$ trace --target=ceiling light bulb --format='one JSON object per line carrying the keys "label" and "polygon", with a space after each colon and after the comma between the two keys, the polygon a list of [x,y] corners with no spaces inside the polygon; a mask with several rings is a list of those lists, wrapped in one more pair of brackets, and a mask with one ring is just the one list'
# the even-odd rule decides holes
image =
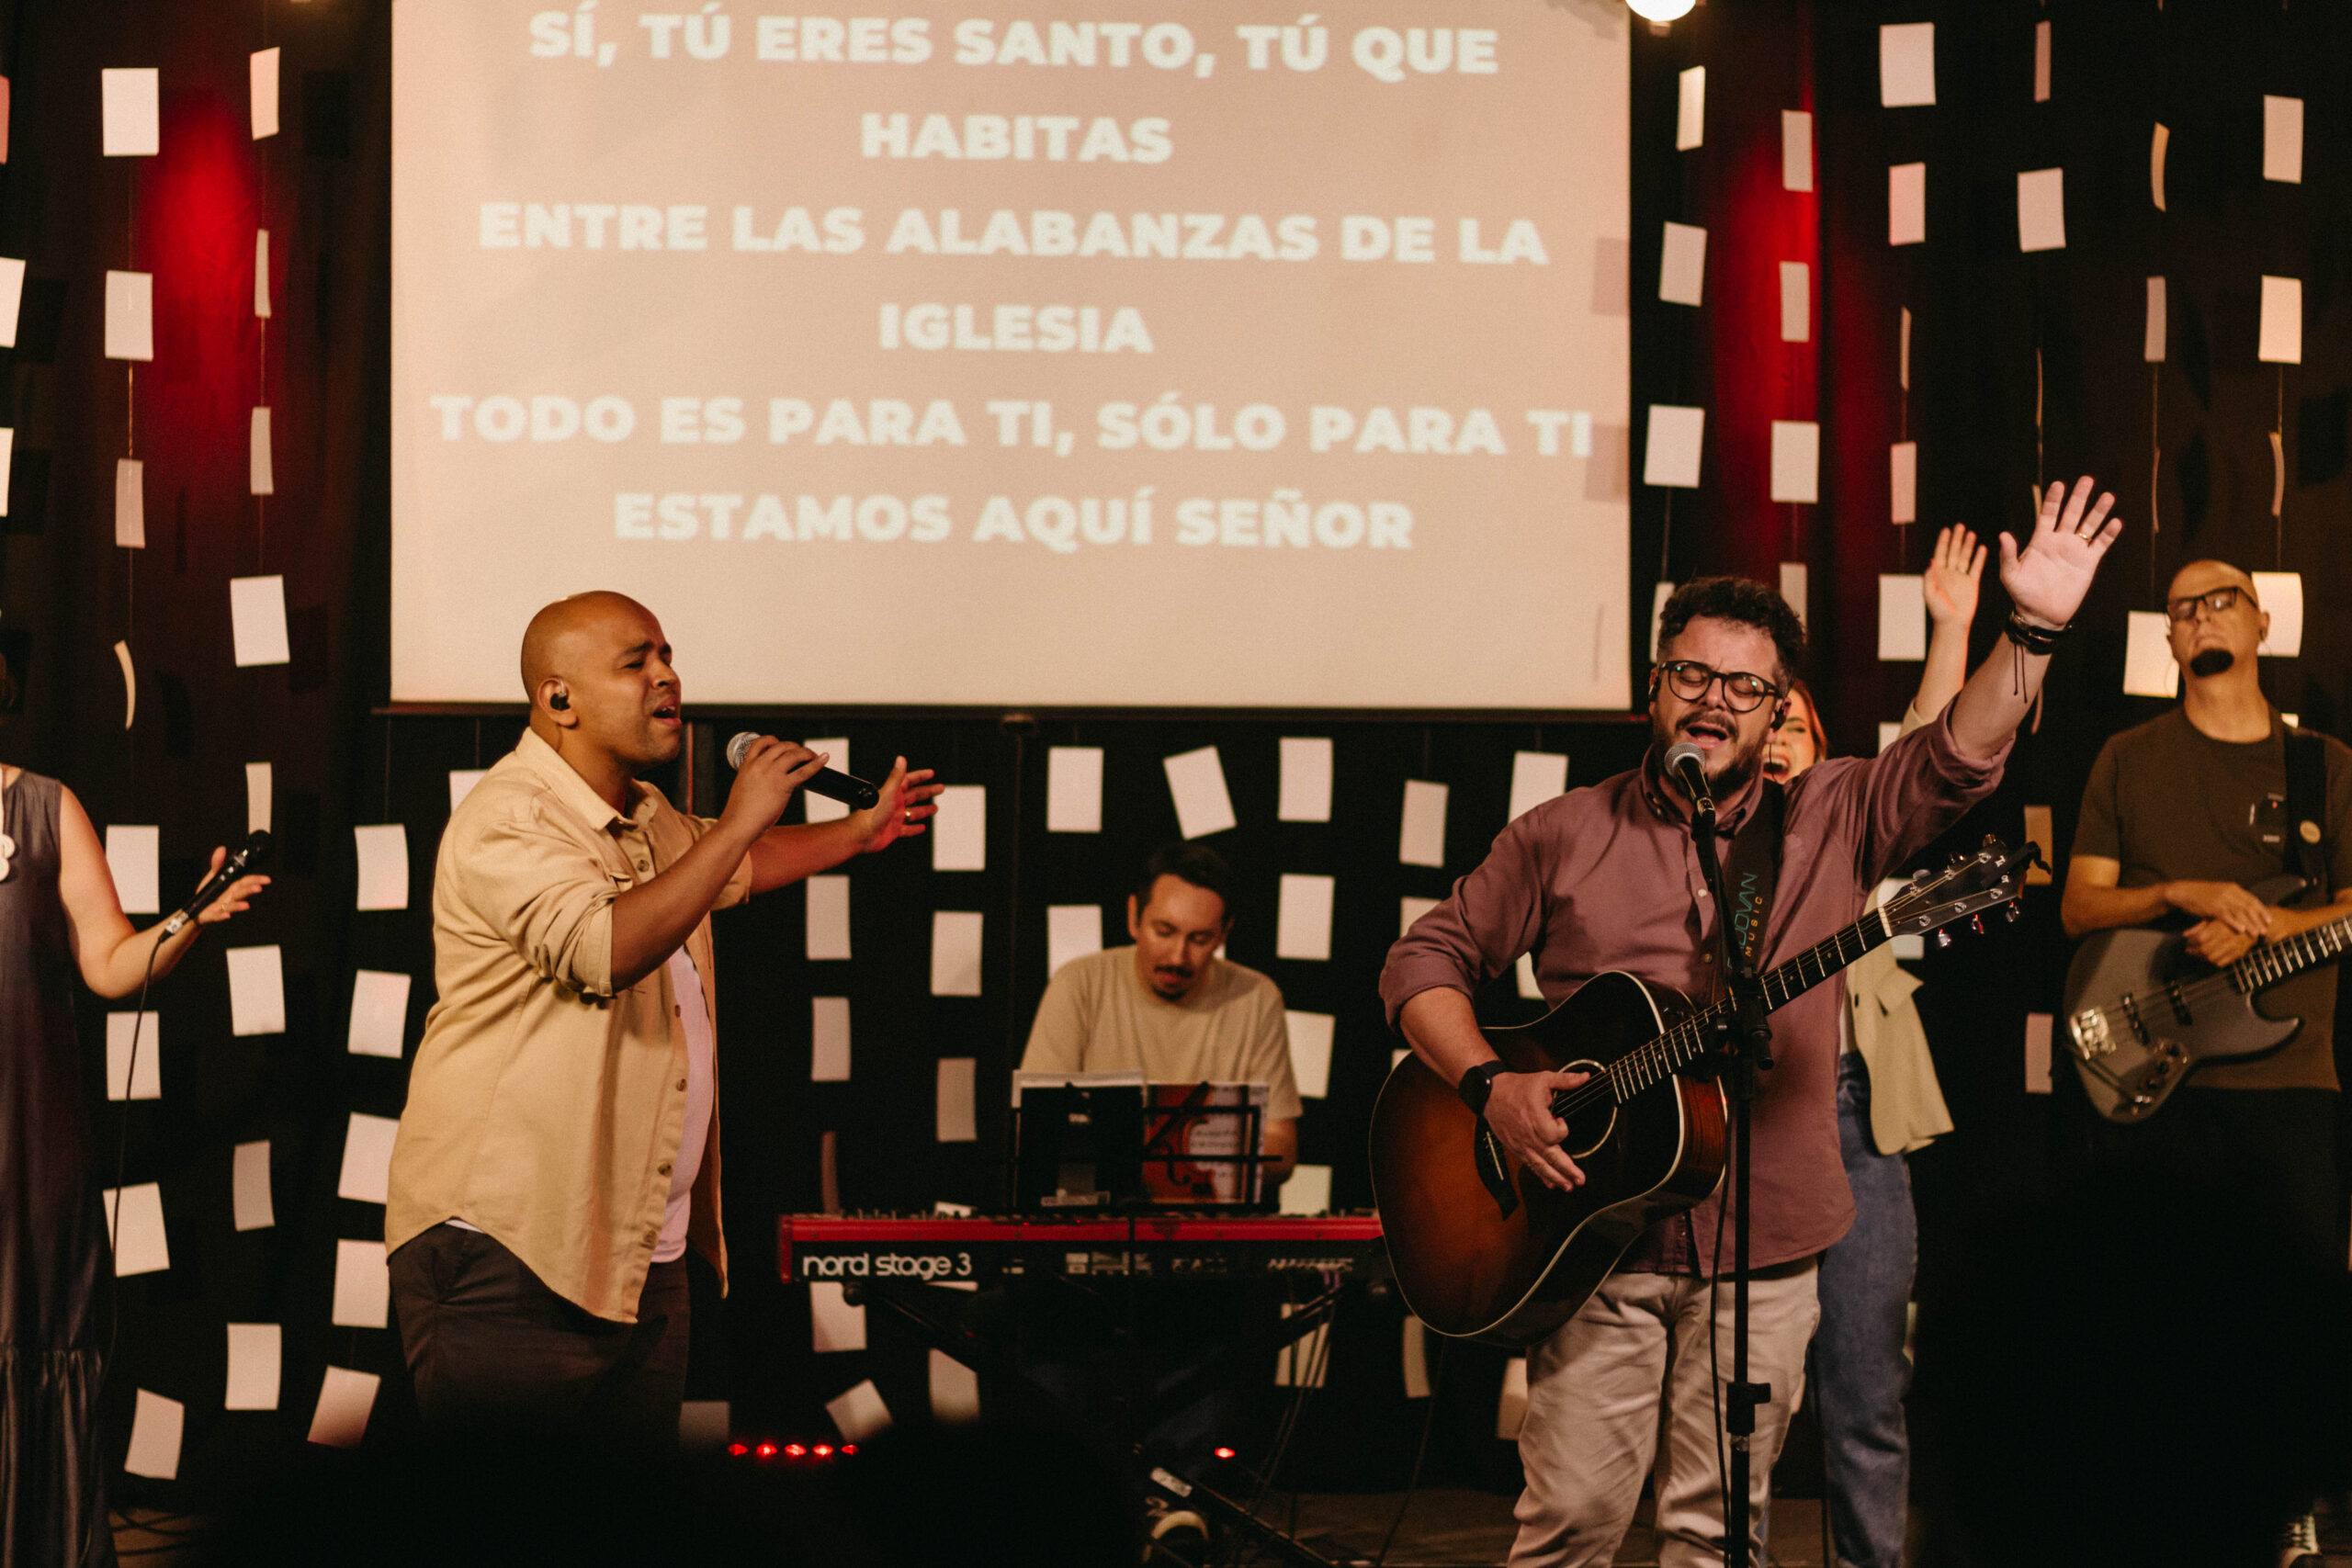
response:
{"label": "ceiling light bulb", "polygon": [[1696,0],[1627,0],[1630,8],[1637,15],[1652,22],[1668,23],[1688,15],[1693,8]]}

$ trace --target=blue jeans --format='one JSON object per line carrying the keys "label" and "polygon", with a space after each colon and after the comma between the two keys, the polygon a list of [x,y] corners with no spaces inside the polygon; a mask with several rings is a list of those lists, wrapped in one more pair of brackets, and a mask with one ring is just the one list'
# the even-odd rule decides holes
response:
{"label": "blue jeans", "polygon": [[1907,1514],[1908,1444],[1904,1400],[1912,1367],[1905,1350],[1906,1312],[1917,1263],[1917,1226],[1905,1157],[1878,1154],[1871,1134],[1871,1094],[1866,1068],[1859,1053],[1848,1052],[1841,1061],[1838,1094],[1841,1154],[1857,1211],[1852,1230],[1822,1255],[1819,1273],[1820,1323],[1813,1347],[1811,1386],[1825,1444],[1826,1499],[1840,1568],[1900,1568]]}

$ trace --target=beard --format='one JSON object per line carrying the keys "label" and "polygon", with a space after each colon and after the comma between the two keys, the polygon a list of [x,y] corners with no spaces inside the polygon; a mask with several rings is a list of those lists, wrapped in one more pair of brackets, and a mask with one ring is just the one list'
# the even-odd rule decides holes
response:
{"label": "beard", "polygon": [[2229,649],[2218,648],[2207,648],[2199,650],[2192,656],[2188,667],[2191,673],[2199,677],[2211,677],[2228,671],[2234,664],[2234,656]]}
{"label": "beard", "polygon": [[[1695,720],[1706,719],[1724,728],[1731,739],[1713,749],[1703,770],[1710,786],[1719,801],[1738,793],[1758,775],[1770,737],[1769,727],[1750,741],[1741,739],[1737,716],[1721,709],[1695,709],[1683,716],[1682,724],[1686,727]],[[1653,747],[1661,757],[1668,747],[1690,737],[1681,729],[1670,729],[1653,714]]]}

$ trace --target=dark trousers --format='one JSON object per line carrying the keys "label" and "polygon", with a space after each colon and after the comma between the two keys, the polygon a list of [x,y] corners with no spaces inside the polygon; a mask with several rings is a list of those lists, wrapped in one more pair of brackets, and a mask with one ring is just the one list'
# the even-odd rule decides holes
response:
{"label": "dark trousers", "polygon": [[2341,1272],[2346,1265],[2346,1235],[2341,1213],[2335,1151],[2338,1091],[2312,1089],[2239,1089],[2191,1087],[2181,1089],[2145,1122],[2127,1126],[2095,1119],[2088,1127],[2087,1173],[2097,1197],[2112,1205],[2120,1195],[2144,1195],[2153,1202],[2176,1204],[2180,1188],[2189,1188],[2200,1201],[2190,1212],[2194,1219],[2233,1234],[2256,1235],[2275,1244],[2279,1260],[2316,1273]]}
{"label": "dark trousers", "polygon": [[446,1435],[550,1434],[658,1452],[675,1451],[686,1372],[690,1314],[689,1282],[684,1259],[651,1266],[633,1325],[598,1318],[552,1292],[508,1249],[488,1235],[443,1224],[425,1231],[391,1253],[389,1263],[392,1300],[423,1423]]}

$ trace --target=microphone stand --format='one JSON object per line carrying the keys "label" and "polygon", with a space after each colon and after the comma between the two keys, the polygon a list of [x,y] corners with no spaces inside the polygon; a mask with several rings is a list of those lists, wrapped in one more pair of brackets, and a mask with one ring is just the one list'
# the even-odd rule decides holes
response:
{"label": "microphone stand", "polygon": [[1717,848],[1715,813],[1694,811],[1690,823],[1692,841],[1709,894],[1715,905],[1717,938],[1734,1009],[1722,1066],[1727,1080],[1733,1113],[1734,1290],[1734,1376],[1725,1392],[1724,1423],[1730,1450],[1724,1503],[1726,1535],[1724,1562],[1747,1568],[1754,1560],[1749,1496],[1756,1409],[1771,1399],[1770,1385],[1748,1382],[1750,1316],[1750,1134],[1758,1072],[1772,1066],[1770,1012],[1757,969],[1733,938],[1733,908],[1726,897]]}

